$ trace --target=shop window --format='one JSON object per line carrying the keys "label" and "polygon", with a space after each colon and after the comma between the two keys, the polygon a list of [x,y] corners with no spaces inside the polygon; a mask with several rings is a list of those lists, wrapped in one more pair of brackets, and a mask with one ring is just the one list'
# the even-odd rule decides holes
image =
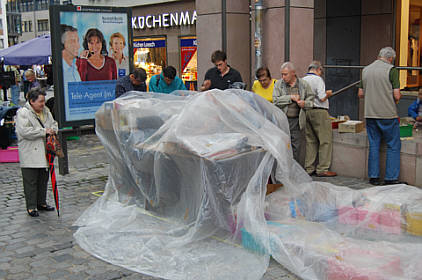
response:
{"label": "shop window", "polygon": [[180,47],[181,69],[180,74],[181,72],[181,77],[187,89],[192,90],[197,90],[197,41],[196,36],[189,36],[185,37],[180,37]]}
{"label": "shop window", "polygon": [[[422,42],[422,0],[403,0],[399,2],[397,13],[398,14],[397,29],[397,43],[398,65],[402,66],[417,67],[422,67],[422,62],[421,50]],[[410,70],[406,71],[400,71],[400,80],[401,88],[412,90],[422,86],[422,71],[416,70]]]}
{"label": "shop window", "polygon": [[49,27],[48,20],[38,20],[38,31],[48,31],[49,29]]}
{"label": "shop window", "polygon": [[134,63],[135,67],[141,67],[145,69],[147,73],[147,82],[149,82],[149,79],[154,75],[161,73],[163,67],[165,67],[167,62],[167,54],[166,37],[154,37],[152,38],[140,38],[134,39],[133,47],[134,53]]}

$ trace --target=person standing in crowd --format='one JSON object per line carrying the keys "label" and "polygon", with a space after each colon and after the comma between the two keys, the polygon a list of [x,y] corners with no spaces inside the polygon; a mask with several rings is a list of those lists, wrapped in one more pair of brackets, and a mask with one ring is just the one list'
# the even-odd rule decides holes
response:
{"label": "person standing in crowd", "polygon": [[243,83],[242,78],[239,72],[235,69],[228,65],[227,60],[227,56],[225,52],[218,50],[214,51],[211,57],[211,60],[215,67],[211,68],[207,71],[205,75],[205,79],[203,84],[200,88],[200,91],[203,91],[211,89],[217,89],[224,90],[229,88],[233,83],[238,82]]}
{"label": "person standing in crowd", "polygon": [[[331,165],[332,153],[332,127],[328,112],[329,106],[328,98],[333,94],[331,90],[326,91],[324,80],[321,77],[323,73],[323,67],[319,61],[313,61],[308,68],[308,72],[303,79],[305,81],[309,84],[315,96],[313,106],[313,108],[306,110],[306,119],[307,121],[305,130],[306,136],[306,146],[305,169],[309,175],[315,174],[320,177],[332,177],[338,175],[334,172],[329,170]],[[315,163],[318,156],[318,163],[315,169]]]}
{"label": "person standing in crowd", "polygon": [[180,78],[176,76],[177,72],[173,66],[166,66],[160,74],[152,76],[149,83],[149,91],[159,93],[170,93],[176,90],[187,90],[183,82]]}
{"label": "person standing in crowd", "polygon": [[398,71],[392,64],[396,56],[395,51],[390,47],[384,47],[379,52],[378,59],[363,69],[362,74],[362,80],[358,94],[359,98],[364,98],[364,116],[366,120],[366,127],[369,143],[368,172],[369,182],[373,185],[381,185],[380,179],[379,154],[381,140],[384,140],[387,146],[386,159],[386,165],[384,181],[385,185],[405,183],[398,181],[400,170],[400,157],[401,145],[399,124],[396,104],[401,99],[399,76]]}
{"label": "person standing in crowd", "polygon": [[272,79],[271,76],[269,69],[266,67],[259,67],[256,72],[256,76],[257,80],[255,80],[252,87],[252,91],[265,99],[270,102],[272,102],[272,98],[274,87],[274,85],[276,81],[276,79]]}
{"label": "person standing in crowd", "polygon": [[137,68],[130,74],[126,76],[122,77],[118,79],[116,85],[115,94],[116,98],[117,98],[125,93],[129,91],[134,91],[132,90],[146,92],[147,90],[145,82],[147,76],[146,71],[142,68]]}
{"label": "person standing in crowd", "polygon": [[8,71],[13,71],[15,76],[15,83],[10,86],[11,92],[11,100],[13,104],[18,106],[19,105],[20,91],[21,75],[20,76],[19,66],[9,66],[5,69]]}
{"label": "person standing in crowd", "polygon": [[78,58],[76,62],[80,77],[82,81],[114,80],[118,79],[117,78],[117,73],[115,61],[107,55],[106,42],[103,35],[101,31],[95,28],[92,28],[87,31],[83,42],[83,46],[84,50],[81,54],[79,60]]}
{"label": "person standing in crowd", "polygon": [[422,88],[419,90],[417,99],[408,107],[408,116],[413,118],[415,121],[415,125],[413,126],[417,127],[422,125],[422,105],[421,107],[422,99]]}
{"label": "person standing in crowd", "polygon": [[129,59],[126,55],[125,57],[123,51],[126,45],[125,39],[123,35],[121,33],[117,32],[113,33],[110,37],[109,43],[111,51],[111,56],[115,61],[117,72],[118,77],[126,76],[129,71]]}
{"label": "person standing in crowd", "polygon": [[304,111],[313,107],[314,95],[311,88],[307,82],[297,77],[293,63],[289,62],[284,62],[281,67],[281,73],[282,79],[275,83],[273,95],[273,103],[283,111],[287,115],[291,137],[291,141],[294,159],[303,166],[304,164],[304,131],[306,123],[306,112]]}
{"label": "person standing in crowd", "polygon": [[[29,69],[25,71],[24,75],[28,83],[28,90],[38,87],[39,89],[41,86],[39,82],[38,82],[36,78],[35,73],[32,69]],[[26,94],[25,97],[27,100]]]}
{"label": "person standing in crowd", "polygon": [[49,110],[45,106],[45,92],[39,88],[33,88],[28,93],[28,100],[24,106],[17,111],[16,132],[18,140],[19,156],[27,211],[30,216],[35,217],[39,216],[38,211],[53,211],[54,207],[47,205],[46,201],[46,197],[48,178],[48,165],[46,157],[46,136],[56,134],[58,129],[57,123],[53,118]]}
{"label": "person standing in crowd", "polygon": [[61,41],[62,45],[63,73],[63,81],[66,88],[68,82],[80,82],[81,80],[76,64],[76,59],[78,55],[80,44],[78,33],[78,30],[72,26],[61,24]]}

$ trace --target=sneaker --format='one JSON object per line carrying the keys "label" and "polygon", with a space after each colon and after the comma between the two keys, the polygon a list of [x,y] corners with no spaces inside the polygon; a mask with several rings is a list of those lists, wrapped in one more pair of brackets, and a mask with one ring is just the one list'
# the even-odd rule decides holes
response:
{"label": "sneaker", "polygon": [[381,185],[381,182],[379,178],[370,178],[369,181],[370,184],[373,185],[377,186]]}

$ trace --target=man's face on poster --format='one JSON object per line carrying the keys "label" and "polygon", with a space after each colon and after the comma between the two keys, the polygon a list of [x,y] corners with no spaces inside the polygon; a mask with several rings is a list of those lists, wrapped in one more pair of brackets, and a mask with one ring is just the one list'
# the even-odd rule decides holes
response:
{"label": "man's face on poster", "polygon": [[72,56],[77,57],[78,56],[78,52],[80,48],[80,45],[78,33],[73,31],[69,31],[71,32],[67,32],[66,37],[64,44],[65,50],[67,50]]}

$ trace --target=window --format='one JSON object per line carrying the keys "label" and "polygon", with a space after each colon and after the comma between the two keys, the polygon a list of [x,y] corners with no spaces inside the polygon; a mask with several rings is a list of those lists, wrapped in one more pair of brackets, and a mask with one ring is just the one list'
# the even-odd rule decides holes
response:
{"label": "window", "polygon": [[3,29],[2,20],[1,18],[0,21],[0,29]]}
{"label": "window", "polygon": [[47,31],[49,30],[49,26],[47,18],[46,20],[38,20],[38,31]]}
{"label": "window", "polygon": [[0,48],[3,49],[4,47],[4,43],[3,39],[0,39]]}
{"label": "window", "polygon": [[23,21],[22,24],[22,32],[32,32],[32,21]]}
{"label": "window", "polygon": [[141,67],[145,69],[147,73],[147,84],[150,78],[154,75],[161,73],[162,68],[166,66],[167,59],[166,37],[154,37],[152,38],[144,38],[134,39],[134,45],[133,43],[134,53],[134,63],[135,67]]}

